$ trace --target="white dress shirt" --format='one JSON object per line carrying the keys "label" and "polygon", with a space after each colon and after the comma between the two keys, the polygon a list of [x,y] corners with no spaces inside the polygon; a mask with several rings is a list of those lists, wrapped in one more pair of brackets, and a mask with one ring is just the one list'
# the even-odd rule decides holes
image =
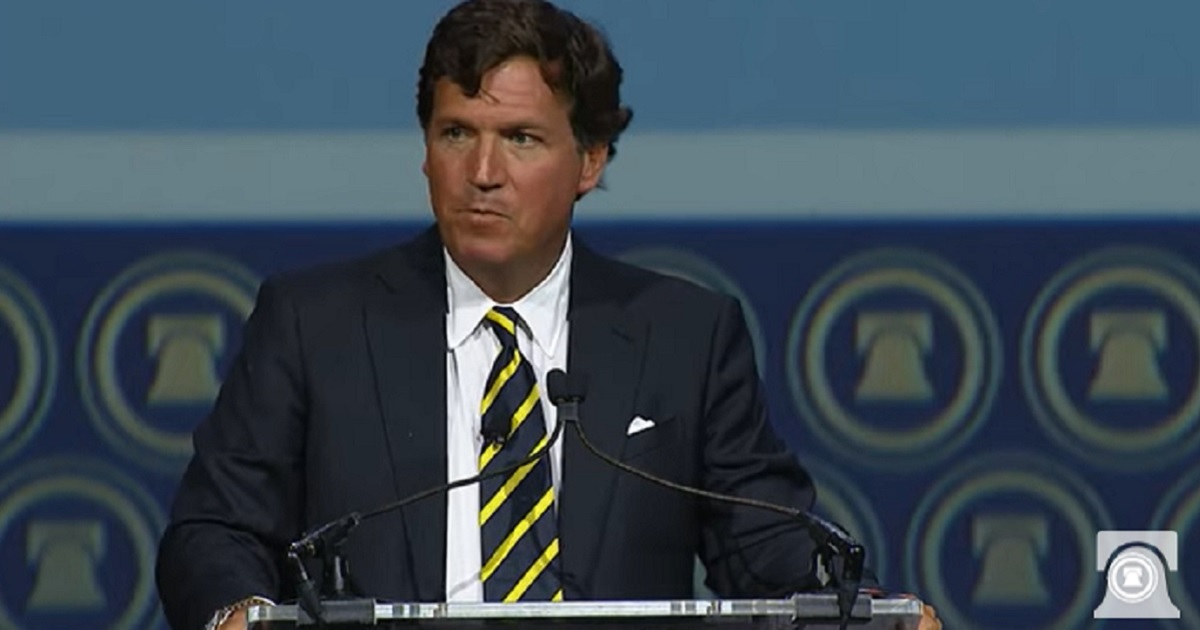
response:
{"label": "white dress shirt", "polygon": [[[454,481],[478,474],[478,459],[482,446],[480,405],[490,370],[501,348],[499,341],[490,327],[483,323],[485,314],[496,304],[461,270],[444,249],[447,284],[448,311],[446,321],[447,349],[447,480]],[[569,235],[557,264],[541,283],[513,304],[498,304],[514,308],[525,324],[517,333],[519,349],[533,367],[537,378],[547,433],[553,431],[557,409],[549,402],[544,376],[555,368],[566,369],[567,359],[569,282],[572,254],[571,239]],[[446,556],[446,588],[447,602],[478,602],[484,600],[480,574],[482,565],[481,538],[479,523],[480,488],[477,483],[449,492],[447,505]],[[551,447],[551,471],[556,497],[561,486],[561,439]]]}

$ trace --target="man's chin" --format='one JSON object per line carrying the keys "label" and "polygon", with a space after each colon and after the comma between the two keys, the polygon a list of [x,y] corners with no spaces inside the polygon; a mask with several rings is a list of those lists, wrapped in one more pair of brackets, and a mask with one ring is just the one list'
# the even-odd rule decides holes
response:
{"label": "man's chin", "polygon": [[464,239],[448,247],[452,257],[459,266],[467,270],[499,269],[511,264],[514,257],[511,249],[503,244],[475,239]]}

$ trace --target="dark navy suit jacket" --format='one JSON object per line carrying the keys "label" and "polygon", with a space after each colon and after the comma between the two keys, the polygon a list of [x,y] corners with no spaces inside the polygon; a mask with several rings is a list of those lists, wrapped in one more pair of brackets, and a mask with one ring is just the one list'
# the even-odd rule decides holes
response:
{"label": "dark navy suit jacket", "polygon": [[[433,227],[410,242],[362,259],[273,277],[263,283],[239,353],[209,417],[194,432],[195,453],[182,480],[160,548],[157,579],[166,615],[174,628],[199,628],[222,606],[255,593],[282,600],[294,597],[283,549],[307,529],[352,511],[363,511],[446,482],[446,289],[441,241]],[[604,258],[577,241],[571,275],[569,371],[586,373],[589,388],[579,411],[588,437],[597,447],[655,475],[705,489],[809,509],[815,499],[811,479],[771,430],[750,340],[738,302],[695,285]],[[588,453],[572,431],[564,430],[563,477],[558,501],[564,590],[566,600],[692,598],[695,556],[706,564],[709,588],[724,597],[774,596],[812,587],[812,541],[800,527],[768,512],[702,501],[622,473]],[[444,601],[446,498],[442,494],[360,525],[345,547],[357,585],[367,596],[400,601]],[[655,428],[626,436],[627,425],[636,414],[655,420]]]}

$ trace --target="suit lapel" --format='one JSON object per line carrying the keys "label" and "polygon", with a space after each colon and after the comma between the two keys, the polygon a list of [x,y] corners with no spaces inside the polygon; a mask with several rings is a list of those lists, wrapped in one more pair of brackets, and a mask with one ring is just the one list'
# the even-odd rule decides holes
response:
{"label": "suit lapel", "polygon": [[[436,233],[427,233],[411,245],[386,256],[377,271],[379,284],[364,314],[396,494],[400,499],[446,483],[445,280]],[[444,493],[414,503],[401,512],[408,545],[407,569],[418,601],[444,600],[446,508],[447,499]]]}
{"label": "suit lapel", "polygon": [[[379,285],[368,301],[364,314],[396,493],[401,498],[446,483],[445,275],[436,227],[411,244],[384,257],[377,270]],[[588,376],[588,393],[580,408],[581,422],[592,445],[613,456],[621,451],[640,379],[646,333],[645,324],[629,320],[623,309],[625,287],[616,284],[603,259],[578,244],[572,269],[568,369]],[[564,429],[562,489],[559,504],[565,597],[578,600],[593,591],[589,581],[600,552],[618,471],[587,451],[572,428]],[[403,509],[403,525],[408,544],[407,570],[418,601],[443,601],[445,597],[445,542],[447,499],[443,492]]]}
{"label": "suit lapel", "polygon": [[[644,349],[644,328],[627,320],[621,305],[620,292],[612,287],[612,275],[604,273],[602,259],[580,246],[576,250],[572,272],[568,367],[568,373],[582,373],[588,380],[586,397],[580,408],[580,419],[588,441],[601,451],[615,456],[619,453],[625,438],[627,423],[632,416]],[[572,428],[564,428],[563,479],[559,504],[565,599],[581,599],[592,590],[589,580],[601,549],[606,520],[618,471],[588,451]]]}

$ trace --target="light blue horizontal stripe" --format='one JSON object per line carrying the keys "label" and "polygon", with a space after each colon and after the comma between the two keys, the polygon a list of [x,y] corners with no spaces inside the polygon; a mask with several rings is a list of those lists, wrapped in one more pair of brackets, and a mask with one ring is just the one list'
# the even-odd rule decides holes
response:
{"label": "light blue horizontal stripe", "polygon": [[[1200,125],[1200,40],[1200,3],[1190,0],[1138,3],[1125,0],[1004,0],[995,2],[863,0],[566,0],[561,4],[602,25],[625,68],[625,97],[635,110],[634,127],[646,131],[697,131],[745,126],[888,127],[1055,125]],[[414,99],[417,71],[431,28],[452,1],[357,0],[351,3],[298,0],[160,2],[153,0],[0,0],[0,129],[141,130],[407,130],[415,128]]]}
{"label": "light blue horizontal stripe", "polygon": [[[582,201],[577,216],[582,220],[831,218],[1138,215],[1145,212],[1200,214],[1200,179],[1194,175],[1200,160],[1200,128],[1150,129],[925,131],[917,130],[816,132],[796,131],[692,134],[629,134],[607,176],[607,187]],[[422,142],[417,134],[391,132],[321,134],[0,134],[0,221],[172,221],[207,222],[422,219],[428,216],[425,182],[421,174]]]}

